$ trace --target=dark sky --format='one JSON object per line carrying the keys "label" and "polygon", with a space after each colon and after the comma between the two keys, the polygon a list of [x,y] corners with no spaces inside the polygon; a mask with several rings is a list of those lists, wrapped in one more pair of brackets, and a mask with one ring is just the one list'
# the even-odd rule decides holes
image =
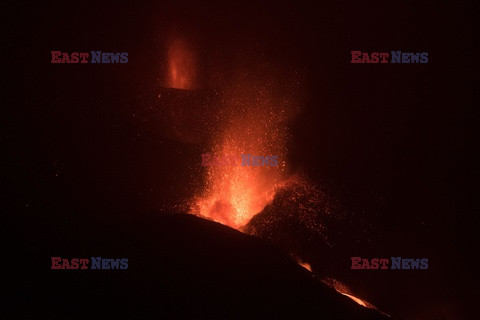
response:
{"label": "dark sky", "polygon": [[[39,235],[72,226],[116,219],[141,219],[162,207],[180,202],[192,195],[199,182],[193,162],[199,161],[203,143],[192,145],[166,137],[155,124],[155,96],[159,92],[166,63],[165,42],[172,30],[186,34],[198,50],[202,69],[226,74],[239,58],[246,64],[260,57],[288,70],[295,68],[304,76],[304,101],[300,114],[290,123],[294,139],[289,146],[288,162],[292,169],[302,171],[350,210],[359,213],[369,226],[369,244],[356,251],[339,253],[348,274],[350,256],[429,258],[429,271],[377,272],[360,271],[349,275],[356,287],[371,285],[382,294],[364,292],[395,314],[403,316],[432,314],[435,309],[445,318],[460,319],[473,295],[474,222],[476,218],[473,131],[477,117],[473,101],[475,56],[473,30],[473,6],[468,2],[431,3],[359,2],[341,5],[336,3],[230,2],[161,2],[157,3],[73,3],[21,4],[11,8],[7,24],[6,52],[10,55],[8,62],[12,76],[7,79],[16,88],[7,93],[0,127],[2,202],[6,203],[8,221],[5,225],[20,243],[30,243]],[[86,52],[94,50],[129,53],[129,63],[110,65],[54,65],[49,62],[51,50]],[[350,50],[370,52],[389,52],[394,50],[429,53],[429,64],[350,64]],[[203,90],[214,90],[207,78]]]}

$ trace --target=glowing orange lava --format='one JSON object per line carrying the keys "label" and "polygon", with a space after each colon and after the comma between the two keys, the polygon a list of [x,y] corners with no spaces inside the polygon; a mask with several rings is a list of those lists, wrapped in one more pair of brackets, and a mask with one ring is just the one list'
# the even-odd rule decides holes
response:
{"label": "glowing orange lava", "polygon": [[343,295],[344,295],[348,297],[360,305],[365,306],[363,307],[368,307],[366,302],[362,300],[361,299],[349,294],[343,292],[337,291],[340,293]]}
{"label": "glowing orange lava", "polygon": [[275,185],[275,173],[262,174],[261,170],[266,168],[238,167],[230,168],[212,168],[208,170],[208,178],[210,182],[208,191],[205,196],[198,199],[196,204],[199,209],[199,215],[209,218],[221,223],[238,229],[249,221],[253,215],[259,212],[264,208],[266,204],[273,200]]}
{"label": "glowing orange lava", "polygon": [[170,42],[168,49],[168,65],[167,86],[171,88],[182,89],[186,89],[190,90],[195,88],[196,66],[196,59],[193,50],[189,46],[186,41],[178,37],[174,37]]}
{"label": "glowing orange lava", "polygon": [[312,272],[312,269],[310,264],[305,262],[298,262],[299,264],[300,265],[311,272]]}
{"label": "glowing orange lava", "polygon": [[[223,154],[234,155],[238,160],[239,166],[207,167],[207,184],[206,189],[202,195],[196,199],[196,206],[199,215],[238,229],[247,223],[254,215],[262,210],[274,197],[276,187],[281,185],[284,165],[280,157],[279,166],[275,167],[259,166],[261,167],[241,166],[241,154],[264,155],[277,155],[262,145],[262,140],[258,138],[234,139],[229,137],[229,135],[242,137],[242,132],[237,132],[236,128],[231,128],[221,144],[213,149],[212,154]],[[252,128],[247,135],[262,134]]]}
{"label": "glowing orange lava", "polygon": [[[288,135],[286,121],[291,115],[294,108],[288,97],[274,95],[272,84],[266,84],[242,76],[235,80],[234,84],[226,89],[221,100],[223,104],[218,115],[222,120],[222,128],[215,128],[213,139],[213,148],[207,151],[213,155],[226,155],[233,156],[238,159],[238,166],[206,167],[206,186],[202,193],[195,197],[191,212],[198,215],[238,229],[248,223],[253,216],[263,210],[266,205],[273,200],[277,188],[282,186],[286,180],[286,143]],[[241,166],[241,154],[250,154],[254,156],[278,156],[278,166]]]}
{"label": "glowing orange lava", "polygon": [[351,291],[346,285],[335,279],[331,278],[326,278],[322,280],[322,282],[336,290],[339,293],[350,298],[358,304],[364,307],[375,310],[381,313],[386,316],[390,317],[390,315],[386,313],[383,312],[376,307],[370,303],[353,295]]}

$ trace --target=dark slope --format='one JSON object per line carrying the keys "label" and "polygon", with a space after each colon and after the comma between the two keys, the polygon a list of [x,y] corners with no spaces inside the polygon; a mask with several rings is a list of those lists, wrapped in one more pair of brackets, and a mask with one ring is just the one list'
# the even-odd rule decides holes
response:
{"label": "dark slope", "polygon": [[[219,224],[188,215],[160,215],[150,221],[136,222],[121,221],[75,225],[65,228],[61,234],[49,234],[22,253],[29,261],[14,290],[14,300],[9,302],[9,307],[33,316],[51,315],[55,318],[142,318],[255,318],[378,319],[382,318],[373,311],[360,306],[317,281],[309,273],[276,249],[265,244],[260,240]],[[129,258],[128,270],[50,270],[50,256],[87,258],[98,256],[105,258]]]}

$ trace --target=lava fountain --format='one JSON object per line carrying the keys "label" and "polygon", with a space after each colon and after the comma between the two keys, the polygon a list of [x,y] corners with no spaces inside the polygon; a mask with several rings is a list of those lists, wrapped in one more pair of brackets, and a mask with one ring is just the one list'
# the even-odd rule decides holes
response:
{"label": "lava fountain", "polygon": [[[298,111],[299,87],[300,83],[298,74],[294,69],[276,65],[266,61],[249,61],[246,55],[228,66],[219,67],[213,66],[204,74],[200,75],[198,66],[197,53],[192,45],[178,34],[172,34],[167,44],[167,70],[165,85],[170,90],[181,89],[181,92],[174,92],[175,96],[191,99],[188,105],[164,103],[164,121],[173,124],[174,135],[188,142],[197,141],[207,147],[203,152],[218,156],[228,155],[239,160],[236,166],[214,166],[205,168],[204,186],[194,196],[189,205],[189,212],[221,223],[237,229],[247,224],[254,215],[262,211],[267,204],[272,201],[276,190],[284,184],[288,177],[286,160],[287,154],[286,144],[289,137],[288,122]],[[278,156],[278,166],[244,166],[240,165],[242,153],[254,156]],[[167,95],[171,95],[171,91],[161,95],[165,101]],[[200,164],[201,155],[199,153],[196,163]],[[209,80],[200,83],[199,78]]]}
{"label": "lava fountain", "polygon": [[[247,224],[254,215],[262,211],[265,206],[273,200],[276,190],[287,181],[286,143],[289,136],[287,121],[295,114],[296,108],[295,100],[296,90],[286,90],[270,79],[265,81],[265,74],[255,74],[243,69],[223,91],[217,116],[223,120],[219,122],[219,127],[213,130],[212,148],[207,151],[213,155],[227,155],[235,157],[238,161],[237,166],[218,166],[206,167],[206,184],[204,190],[194,198],[191,208],[191,212],[198,215],[238,229]],[[244,166],[240,165],[241,154],[248,154],[260,156],[278,156],[278,166]]]}

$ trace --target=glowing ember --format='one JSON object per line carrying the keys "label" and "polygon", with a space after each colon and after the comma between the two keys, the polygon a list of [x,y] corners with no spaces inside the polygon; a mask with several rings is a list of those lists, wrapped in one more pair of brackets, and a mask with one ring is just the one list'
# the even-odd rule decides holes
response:
{"label": "glowing ember", "polygon": [[174,39],[170,42],[168,50],[168,65],[167,86],[171,88],[182,89],[194,89],[195,85],[196,69],[196,60],[192,50],[184,40],[178,37],[174,37]]}

